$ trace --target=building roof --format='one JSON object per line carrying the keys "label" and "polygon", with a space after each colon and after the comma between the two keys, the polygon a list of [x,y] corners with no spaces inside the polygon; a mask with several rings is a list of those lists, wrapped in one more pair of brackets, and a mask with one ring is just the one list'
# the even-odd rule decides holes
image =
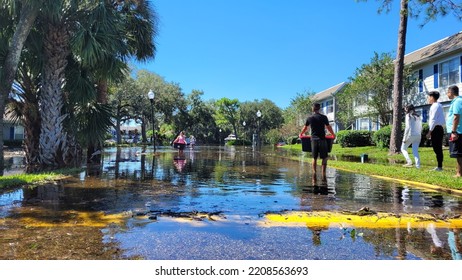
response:
{"label": "building roof", "polygon": [[418,63],[420,64],[439,57],[439,56],[451,54],[453,52],[462,50],[462,30],[461,32],[445,38],[415,51],[405,55],[404,62],[405,64]]}
{"label": "building roof", "polygon": [[333,97],[336,94],[343,89],[343,87],[347,84],[346,82],[342,82],[342,83],[336,85],[332,87],[318,93],[313,96],[312,99],[318,101]]}

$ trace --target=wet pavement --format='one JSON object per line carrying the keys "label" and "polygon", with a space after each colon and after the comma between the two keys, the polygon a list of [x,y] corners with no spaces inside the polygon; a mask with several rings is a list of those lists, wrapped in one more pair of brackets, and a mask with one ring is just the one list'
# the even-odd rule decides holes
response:
{"label": "wet pavement", "polygon": [[[328,168],[327,181],[313,180],[309,162],[296,161],[285,158],[287,152],[270,149],[254,150],[250,147],[222,147],[214,146],[186,150],[182,157],[170,148],[159,148],[154,156],[150,148],[144,151],[141,147],[105,149],[102,166],[89,167],[79,175],[55,184],[9,191],[0,195],[0,259],[269,259],[323,259],[334,260],[353,259],[456,259],[461,257],[462,247],[458,219],[462,211],[462,197]],[[390,227],[354,224],[345,213],[366,214],[359,209],[367,209],[367,215],[386,213],[403,221],[405,215],[417,216],[419,221]],[[290,215],[301,215],[293,213],[336,213],[336,222],[304,221],[288,222]],[[270,214],[280,214],[287,220],[280,223],[271,221]]]}

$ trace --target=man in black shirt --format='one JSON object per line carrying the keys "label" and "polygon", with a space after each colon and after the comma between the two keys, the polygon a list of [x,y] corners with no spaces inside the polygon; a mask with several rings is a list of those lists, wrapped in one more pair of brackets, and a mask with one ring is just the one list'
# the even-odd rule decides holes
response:
{"label": "man in black shirt", "polygon": [[328,153],[328,147],[326,139],[326,134],[325,129],[327,129],[331,135],[335,138],[335,134],[332,128],[329,123],[328,118],[324,115],[320,113],[321,104],[315,103],[312,108],[313,114],[307,118],[305,125],[300,133],[300,137],[304,135],[304,133],[311,127],[311,143],[313,160],[312,161],[312,170],[314,178],[316,178],[317,163],[317,159],[319,156],[322,160],[322,180],[325,181],[327,180],[326,173]]}

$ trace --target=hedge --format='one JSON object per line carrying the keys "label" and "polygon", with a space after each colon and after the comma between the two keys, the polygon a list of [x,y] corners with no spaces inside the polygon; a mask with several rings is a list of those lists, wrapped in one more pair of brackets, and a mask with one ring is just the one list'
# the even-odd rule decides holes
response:
{"label": "hedge", "polygon": [[356,147],[373,146],[374,144],[373,140],[372,139],[374,132],[370,131],[362,130],[342,130],[344,131],[339,131],[336,135],[336,139],[337,143],[341,145],[341,147]]}

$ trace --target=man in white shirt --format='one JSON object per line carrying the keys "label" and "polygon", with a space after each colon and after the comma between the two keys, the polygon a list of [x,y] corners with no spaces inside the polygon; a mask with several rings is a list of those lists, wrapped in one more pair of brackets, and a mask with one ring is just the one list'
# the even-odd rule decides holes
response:
{"label": "man in white shirt", "polygon": [[429,91],[427,99],[428,103],[431,104],[428,121],[429,127],[429,131],[426,136],[429,139],[431,139],[433,150],[436,155],[437,163],[437,167],[432,170],[439,171],[443,171],[442,167],[444,157],[443,152],[443,147],[444,127],[445,121],[444,112],[441,104],[437,101],[441,94],[437,91]]}

